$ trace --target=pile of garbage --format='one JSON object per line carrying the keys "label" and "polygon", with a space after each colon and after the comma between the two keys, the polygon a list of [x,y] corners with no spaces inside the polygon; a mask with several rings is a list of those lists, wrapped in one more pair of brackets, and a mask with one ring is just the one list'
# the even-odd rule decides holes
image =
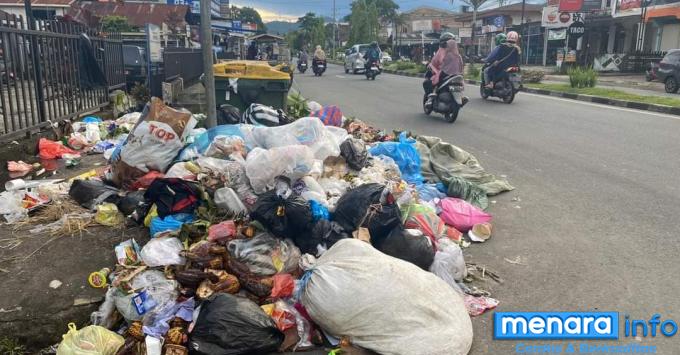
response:
{"label": "pile of garbage", "polygon": [[308,117],[287,117],[277,126],[281,113],[266,116],[270,110],[251,107],[241,121],[208,129],[196,128],[204,117],[174,109],[153,98],[142,113],[127,114],[113,123],[83,122],[64,144],[41,140],[40,153],[70,160],[87,149],[102,152],[109,162],[108,167],[65,182],[19,184],[0,195],[1,213],[10,223],[30,217],[25,197],[49,195],[44,204],[69,199],[88,211],[95,223],[111,226],[135,224],[148,228],[151,239],[143,245],[131,238],[115,246],[117,265],[104,265],[83,281],[105,293],[105,300],[91,318],[91,325],[79,330],[71,323],[56,353],[143,354],[235,354],[301,351],[316,348],[358,347],[383,354],[466,354],[473,339],[470,315],[478,315],[499,304],[489,293],[469,283],[477,267],[465,264],[462,248],[489,239],[492,230],[488,196],[514,189],[506,180],[487,173],[472,154],[434,137],[411,137],[405,132],[393,135],[343,116],[339,108],[306,101]]}

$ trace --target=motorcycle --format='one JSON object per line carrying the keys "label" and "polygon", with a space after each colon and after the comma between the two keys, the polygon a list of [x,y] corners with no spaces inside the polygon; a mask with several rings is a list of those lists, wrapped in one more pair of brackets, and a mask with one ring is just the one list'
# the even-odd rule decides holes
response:
{"label": "motorcycle", "polygon": [[650,82],[658,79],[658,74],[657,74],[659,66],[659,64],[654,62],[649,63],[649,64],[645,74],[646,81]]}
{"label": "motorcycle", "polygon": [[298,71],[303,74],[305,73],[308,67],[308,63],[305,61],[299,61],[298,64]]}
{"label": "motorcycle", "polygon": [[375,80],[376,76],[380,74],[382,70],[378,61],[373,60],[373,61],[368,62],[365,68],[365,73],[367,80]]}
{"label": "motorcycle", "polygon": [[[498,74],[494,82],[493,88],[488,88],[483,74],[480,86],[480,94],[483,99],[486,99],[491,96],[501,98],[503,102],[509,104],[513,102],[516,94],[521,89],[522,83],[520,73],[520,68],[516,66],[513,66]],[[482,73],[489,65],[485,64],[482,69]]]}
{"label": "motorcycle", "polygon": [[326,68],[326,61],[324,60],[316,60],[314,61],[313,62],[313,68],[312,68],[315,75],[316,76],[320,76],[325,72]]}
{"label": "motorcycle", "polygon": [[[454,75],[446,78],[435,88],[433,94],[429,95],[426,93],[423,100],[423,107],[425,114],[429,115],[433,112],[443,114],[446,121],[450,123],[454,123],[458,117],[459,111],[467,102],[467,98],[463,96],[464,86],[464,78],[460,75]],[[430,99],[428,103],[428,98]]]}

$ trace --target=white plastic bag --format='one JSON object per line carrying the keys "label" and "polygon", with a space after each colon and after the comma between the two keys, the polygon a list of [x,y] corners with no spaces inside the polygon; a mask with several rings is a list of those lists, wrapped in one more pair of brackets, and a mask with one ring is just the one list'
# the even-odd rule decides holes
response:
{"label": "white plastic bag", "polygon": [[323,160],[330,156],[340,156],[340,146],[342,139],[348,135],[344,129],[344,137],[340,131],[328,129],[318,118],[312,117],[305,117],[287,125],[275,127],[255,127],[247,133],[246,141],[258,147],[268,149],[276,147],[282,147],[296,145],[303,145],[310,148],[314,157],[317,159]]}
{"label": "white plastic bag", "polygon": [[310,172],[314,161],[314,157],[309,147],[300,145],[292,145],[288,146],[273,148],[268,150],[259,148],[253,149],[248,155],[246,161],[246,174],[254,191],[259,194],[264,192],[274,187],[275,179],[278,176],[284,176],[294,180],[300,178]]}
{"label": "white plastic bag", "polygon": [[430,271],[442,279],[454,289],[460,292],[460,288],[455,281],[461,281],[467,274],[466,266],[461,248],[454,242],[447,238],[439,238],[437,245],[438,250],[435,254],[434,261],[430,267]]}
{"label": "white plastic bag", "polygon": [[140,253],[142,260],[147,266],[152,267],[171,265],[185,265],[185,258],[180,255],[180,253],[184,248],[182,242],[178,239],[174,237],[161,237],[159,238],[152,238],[142,249]]}
{"label": "white plastic bag", "polygon": [[437,355],[456,355],[467,354],[471,346],[473,333],[471,321],[464,305],[462,297],[444,282],[433,274],[422,270],[413,264],[383,254],[369,244],[356,239],[344,239],[339,241],[319,258],[311,270],[307,284],[302,289],[301,301],[311,317],[321,328],[336,337],[348,336],[354,344],[382,354]]}
{"label": "white plastic bag", "polygon": [[[152,299],[155,304],[162,305],[175,300],[177,297],[177,281],[166,279],[162,271],[155,270],[146,270],[133,278],[129,287],[140,292],[145,291],[148,297]],[[141,320],[143,316],[138,313],[133,303],[132,299],[136,293],[129,294],[114,288],[115,291],[113,295],[115,306],[119,313],[129,322],[137,320]]]}

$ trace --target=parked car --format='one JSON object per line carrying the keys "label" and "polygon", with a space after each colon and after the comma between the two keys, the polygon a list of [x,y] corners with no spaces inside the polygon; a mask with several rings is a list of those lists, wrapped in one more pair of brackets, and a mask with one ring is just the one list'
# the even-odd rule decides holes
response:
{"label": "parked car", "polygon": [[124,72],[126,77],[126,83],[128,90],[134,86],[138,82],[142,84],[146,82],[147,76],[147,65],[145,52],[144,48],[132,45],[123,45]]}
{"label": "parked car", "polygon": [[659,81],[664,83],[666,93],[677,93],[680,88],[680,49],[672,49],[674,50],[669,50],[660,63],[657,70],[657,74]]}
{"label": "parked car", "polygon": [[350,71],[355,74],[365,71],[365,61],[363,57],[366,53],[370,46],[369,44],[356,44],[346,51],[346,56],[344,62],[345,73],[349,73]]}

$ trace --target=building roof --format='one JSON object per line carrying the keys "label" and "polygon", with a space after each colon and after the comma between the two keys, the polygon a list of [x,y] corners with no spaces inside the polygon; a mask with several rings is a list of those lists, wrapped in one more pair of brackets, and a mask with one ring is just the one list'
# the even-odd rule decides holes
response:
{"label": "building roof", "polygon": [[411,14],[420,10],[430,10],[435,12],[439,12],[443,14],[454,15],[458,14],[458,13],[445,9],[428,6],[419,6],[408,11],[404,11],[403,14]]}
{"label": "building roof", "polygon": [[[522,11],[522,3],[515,3],[509,5],[503,6],[481,11],[478,11],[477,16],[478,19],[494,16],[503,15],[507,15],[510,13],[518,13]],[[544,5],[532,4],[525,3],[525,13],[534,12],[541,13],[543,9]],[[472,20],[473,15],[471,11],[460,15],[456,17],[456,21],[463,21],[467,22]]]}
{"label": "building roof", "polygon": [[283,41],[284,37],[274,35],[264,33],[266,34],[261,34],[250,37],[249,39],[255,41],[260,41],[264,42],[269,41]]}
{"label": "building roof", "polygon": [[[126,17],[130,25],[141,28],[148,24],[154,24],[159,26],[163,23],[167,23],[169,18],[175,17],[181,19],[183,23],[189,10],[189,5],[171,5],[160,3],[139,3],[99,2],[83,2],[78,6],[74,6],[69,10],[68,15],[72,17],[77,21],[81,21],[86,17],[85,13],[88,12],[92,15],[100,18],[111,15]],[[66,0],[36,0],[39,1],[68,1]],[[0,0],[1,1],[10,1],[8,0]]]}
{"label": "building roof", "polygon": [[[67,7],[71,5],[76,0],[31,0],[32,6],[41,7]],[[25,1],[21,0],[0,0],[0,7],[17,6],[23,6]]]}

